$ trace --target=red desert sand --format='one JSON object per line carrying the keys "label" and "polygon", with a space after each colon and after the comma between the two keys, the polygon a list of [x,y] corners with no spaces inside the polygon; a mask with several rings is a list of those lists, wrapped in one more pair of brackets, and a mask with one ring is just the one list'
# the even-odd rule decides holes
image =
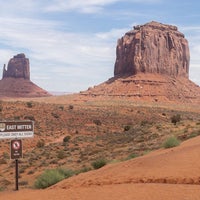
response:
{"label": "red desert sand", "polygon": [[94,170],[87,173],[83,173],[63,181],[45,190],[33,190],[22,189],[18,191],[2,192],[0,194],[0,199],[17,200],[67,200],[65,199],[74,200],[135,200],[133,199],[142,200],[171,200],[175,199],[186,200],[199,200],[200,198],[200,137],[197,137],[184,142],[180,146],[169,149],[163,149],[152,152],[142,157],[140,157],[120,163],[110,164],[98,170]]}

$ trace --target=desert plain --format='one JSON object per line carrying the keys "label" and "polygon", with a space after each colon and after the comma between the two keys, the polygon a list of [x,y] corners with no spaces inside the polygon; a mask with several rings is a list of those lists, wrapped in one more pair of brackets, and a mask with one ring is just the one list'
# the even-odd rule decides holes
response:
{"label": "desert plain", "polygon": [[[145,101],[128,98],[119,98],[87,96],[79,94],[26,99],[5,99],[1,101],[1,118],[12,120],[35,120],[34,138],[23,139],[23,156],[19,164],[19,191],[15,191],[14,166],[14,161],[10,159],[9,139],[0,142],[1,163],[0,168],[0,199],[19,200],[30,200],[34,199],[51,200],[78,199],[82,200],[103,199],[139,199],[143,200],[154,199],[189,199],[193,200],[200,199],[200,120],[200,108],[197,104],[170,102]],[[33,184],[46,169],[64,168],[79,172],[64,180],[45,189],[36,189]],[[180,141],[179,145],[169,148],[163,146],[164,141],[173,135]],[[92,168],[92,162],[99,159],[107,160],[105,166],[98,169]],[[172,116],[180,115],[180,119],[176,123],[172,123]],[[68,141],[63,142],[67,135]]]}

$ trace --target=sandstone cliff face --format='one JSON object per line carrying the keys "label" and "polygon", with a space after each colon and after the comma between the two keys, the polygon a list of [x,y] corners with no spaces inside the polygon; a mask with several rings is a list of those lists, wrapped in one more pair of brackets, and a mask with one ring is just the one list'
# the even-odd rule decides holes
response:
{"label": "sandstone cliff face", "polygon": [[8,66],[6,71],[6,68],[4,64],[3,74],[3,78],[9,78],[7,77],[18,78],[23,78],[29,80],[30,80],[30,74],[29,59],[25,57],[26,56],[22,53],[15,56],[8,62]]}
{"label": "sandstone cliff face", "polygon": [[200,104],[200,87],[189,80],[188,76],[189,74],[189,59],[190,59],[188,43],[183,34],[178,31],[177,27],[169,25],[166,25],[155,22],[151,22],[144,25],[134,27],[134,30],[127,32],[122,38],[118,40],[117,49],[116,47],[117,55],[114,71],[114,76],[107,81],[86,91],[81,92],[81,96],[89,96],[93,98],[98,96],[103,97],[129,98],[136,101],[143,100],[141,101],[188,103]]}
{"label": "sandstone cliff face", "polygon": [[156,22],[151,22],[144,25],[134,27],[134,29],[128,32],[120,39],[118,41],[116,52],[117,55],[115,64],[114,73],[115,76],[132,75],[142,72],[143,73],[156,73],[169,75],[175,77],[184,77],[188,78],[189,72],[189,61],[190,59],[188,43],[183,34],[179,32],[176,26],[166,25]]}

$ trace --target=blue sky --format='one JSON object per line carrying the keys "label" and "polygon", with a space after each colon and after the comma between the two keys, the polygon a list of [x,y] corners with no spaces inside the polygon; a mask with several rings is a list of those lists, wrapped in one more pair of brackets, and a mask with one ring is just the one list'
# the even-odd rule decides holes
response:
{"label": "blue sky", "polygon": [[189,43],[190,49],[190,79],[200,86],[200,1],[198,0],[135,0],[25,0],[8,0],[0,2],[0,70],[3,63],[7,64],[10,58],[19,53],[25,53],[30,60],[31,76],[31,80],[41,87],[49,91],[72,92],[78,92],[105,81],[113,76],[117,39],[120,38],[135,25],[144,24],[151,21],[157,21],[162,23],[176,25],[180,31],[184,34]]}

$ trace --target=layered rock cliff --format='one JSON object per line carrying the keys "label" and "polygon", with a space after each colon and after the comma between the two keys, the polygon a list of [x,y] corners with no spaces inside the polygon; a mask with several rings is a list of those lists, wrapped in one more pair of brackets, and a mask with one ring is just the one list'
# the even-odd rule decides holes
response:
{"label": "layered rock cliff", "polygon": [[82,95],[95,97],[99,96],[103,97],[107,96],[121,98],[130,98],[135,100],[156,101],[174,101],[177,103],[200,103],[200,87],[189,80],[189,66],[190,56],[188,43],[183,34],[179,32],[176,26],[162,24],[157,22],[151,22],[146,24],[135,26],[134,29],[128,32],[120,39],[118,41],[116,49],[116,59],[114,69],[114,76],[107,81],[97,86],[91,87],[86,91],[81,92]]}
{"label": "layered rock cliff", "polygon": [[156,73],[169,75],[175,77],[179,76],[184,77],[188,77],[189,73],[189,63],[190,57],[188,43],[183,34],[179,32],[176,26],[162,24],[154,21],[149,23],[142,25],[135,26],[134,29],[126,33],[122,38],[118,40],[116,51],[117,56],[115,64],[114,73],[115,76],[129,75],[133,75],[141,72],[144,73]]}

